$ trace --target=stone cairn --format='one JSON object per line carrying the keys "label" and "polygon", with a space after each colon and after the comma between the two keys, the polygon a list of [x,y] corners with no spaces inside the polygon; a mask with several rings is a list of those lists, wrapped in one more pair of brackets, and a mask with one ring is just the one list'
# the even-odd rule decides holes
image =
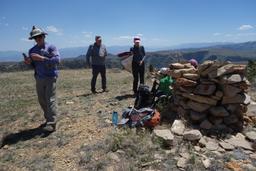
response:
{"label": "stone cairn", "polygon": [[185,118],[186,122],[193,125],[202,130],[209,131],[220,132],[224,133],[225,132],[241,131],[243,127],[243,116],[247,110],[247,106],[250,102],[250,98],[246,93],[250,85],[245,76],[246,65],[239,65],[228,62],[212,61],[206,61],[200,65],[199,65],[197,69],[193,67],[190,63],[174,63],[170,64],[170,68],[169,75],[176,79],[173,88],[174,103],[177,108],[178,115]]}

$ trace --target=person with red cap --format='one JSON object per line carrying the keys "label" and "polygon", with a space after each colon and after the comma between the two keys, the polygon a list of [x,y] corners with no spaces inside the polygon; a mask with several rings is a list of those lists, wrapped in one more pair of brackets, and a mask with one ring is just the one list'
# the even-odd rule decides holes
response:
{"label": "person with red cap", "polygon": [[139,37],[135,37],[134,40],[134,46],[130,48],[130,52],[131,52],[133,56],[132,65],[133,83],[133,90],[135,95],[137,94],[138,86],[139,80],[140,82],[140,84],[144,84],[144,80],[145,66],[144,62],[145,60],[145,51],[144,47],[140,45],[141,40],[140,39]]}

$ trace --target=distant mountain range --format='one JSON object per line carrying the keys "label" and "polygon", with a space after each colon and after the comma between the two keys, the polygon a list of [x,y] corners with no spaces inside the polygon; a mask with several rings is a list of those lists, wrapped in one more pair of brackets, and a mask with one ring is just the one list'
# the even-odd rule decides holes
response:
{"label": "distant mountain range", "polygon": [[[252,41],[254,42],[236,43],[225,42],[203,43],[191,43],[178,45],[174,46],[156,47],[145,47],[147,52],[151,53],[152,52],[156,52],[158,53],[162,51],[163,52],[170,51],[198,51],[204,49],[213,50],[222,52],[233,51],[234,53],[241,52],[244,54],[251,54],[251,52],[256,52],[256,41]],[[70,48],[64,48],[60,49],[61,56],[63,59],[68,58],[74,58],[78,56],[83,55],[85,54],[88,48],[89,47],[74,47]],[[22,52],[16,51],[0,51],[0,62],[13,61],[21,61],[22,59]],[[108,47],[107,48],[108,52],[112,54],[116,54],[124,51],[128,51],[130,48],[130,46],[110,46]]]}

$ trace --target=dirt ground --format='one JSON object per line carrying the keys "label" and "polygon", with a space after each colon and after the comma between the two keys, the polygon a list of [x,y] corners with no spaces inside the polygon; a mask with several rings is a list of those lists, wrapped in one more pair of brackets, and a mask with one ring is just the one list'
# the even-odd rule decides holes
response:
{"label": "dirt ground", "polygon": [[[7,73],[0,73],[0,139],[3,145],[0,149],[0,171],[27,170],[58,170],[106,170],[110,171],[143,170],[180,170],[177,166],[181,158],[185,156],[188,160],[183,170],[206,170],[203,161],[212,160],[211,166],[207,170],[232,170],[244,168],[248,170],[256,168],[256,156],[250,151],[237,148],[231,151],[226,151],[222,149],[218,151],[209,151],[204,147],[200,147],[190,142],[183,141],[181,137],[175,136],[174,140],[174,144],[171,148],[167,149],[163,147],[163,141],[154,141],[150,130],[141,130],[138,132],[133,129],[116,129],[110,124],[113,110],[121,114],[123,109],[134,104],[134,100],[131,89],[132,85],[132,77],[130,73],[116,69],[107,70],[108,88],[110,91],[106,93],[91,94],[90,87],[91,71],[83,69],[81,70],[61,70],[58,82],[58,100],[59,118],[57,131],[51,134],[45,134],[40,127],[44,120],[43,115],[38,103],[35,88],[35,82],[32,71]],[[157,127],[170,129],[171,125],[167,123]],[[96,88],[100,91],[101,82],[99,77]],[[250,125],[250,130],[256,130],[255,125]],[[147,77],[147,84],[151,86],[151,80]],[[251,92],[251,96],[255,99],[255,92]],[[248,108],[254,112],[255,108]]]}
{"label": "dirt ground", "polygon": [[[35,82],[32,71],[0,74],[0,114],[0,128],[1,134],[9,135],[5,146],[0,151],[0,170],[30,170],[76,170],[78,161],[76,154],[77,150],[83,145],[88,144],[92,144],[101,140],[112,131],[113,127],[107,122],[111,119],[111,115],[114,110],[121,112],[123,108],[133,104],[133,99],[131,95],[132,76],[127,72],[113,69],[108,71],[108,87],[110,91],[107,93],[100,93],[93,96],[90,92],[90,80],[91,74],[89,70],[64,70],[60,72],[60,76],[58,80],[58,103],[59,115],[58,130],[50,135],[43,135],[38,128],[44,121],[42,113],[37,101],[37,97],[35,91]],[[97,83],[98,90],[100,91],[100,76]]]}

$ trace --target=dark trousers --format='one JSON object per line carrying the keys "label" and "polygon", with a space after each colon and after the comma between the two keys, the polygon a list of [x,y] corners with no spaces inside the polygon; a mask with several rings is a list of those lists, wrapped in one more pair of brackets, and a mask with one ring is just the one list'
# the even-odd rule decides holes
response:
{"label": "dark trousers", "polygon": [[133,83],[133,89],[134,93],[137,93],[138,85],[138,84],[140,80],[140,84],[144,84],[144,77],[145,67],[144,63],[141,65],[138,64],[140,63],[134,62],[132,64]]}
{"label": "dark trousers", "polygon": [[100,73],[102,81],[102,89],[105,90],[106,88],[106,69],[105,65],[92,65],[92,73],[93,77],[92,75],[91,86],[91,90],[94,91],[96,90],[96,83],[98,74]]}

